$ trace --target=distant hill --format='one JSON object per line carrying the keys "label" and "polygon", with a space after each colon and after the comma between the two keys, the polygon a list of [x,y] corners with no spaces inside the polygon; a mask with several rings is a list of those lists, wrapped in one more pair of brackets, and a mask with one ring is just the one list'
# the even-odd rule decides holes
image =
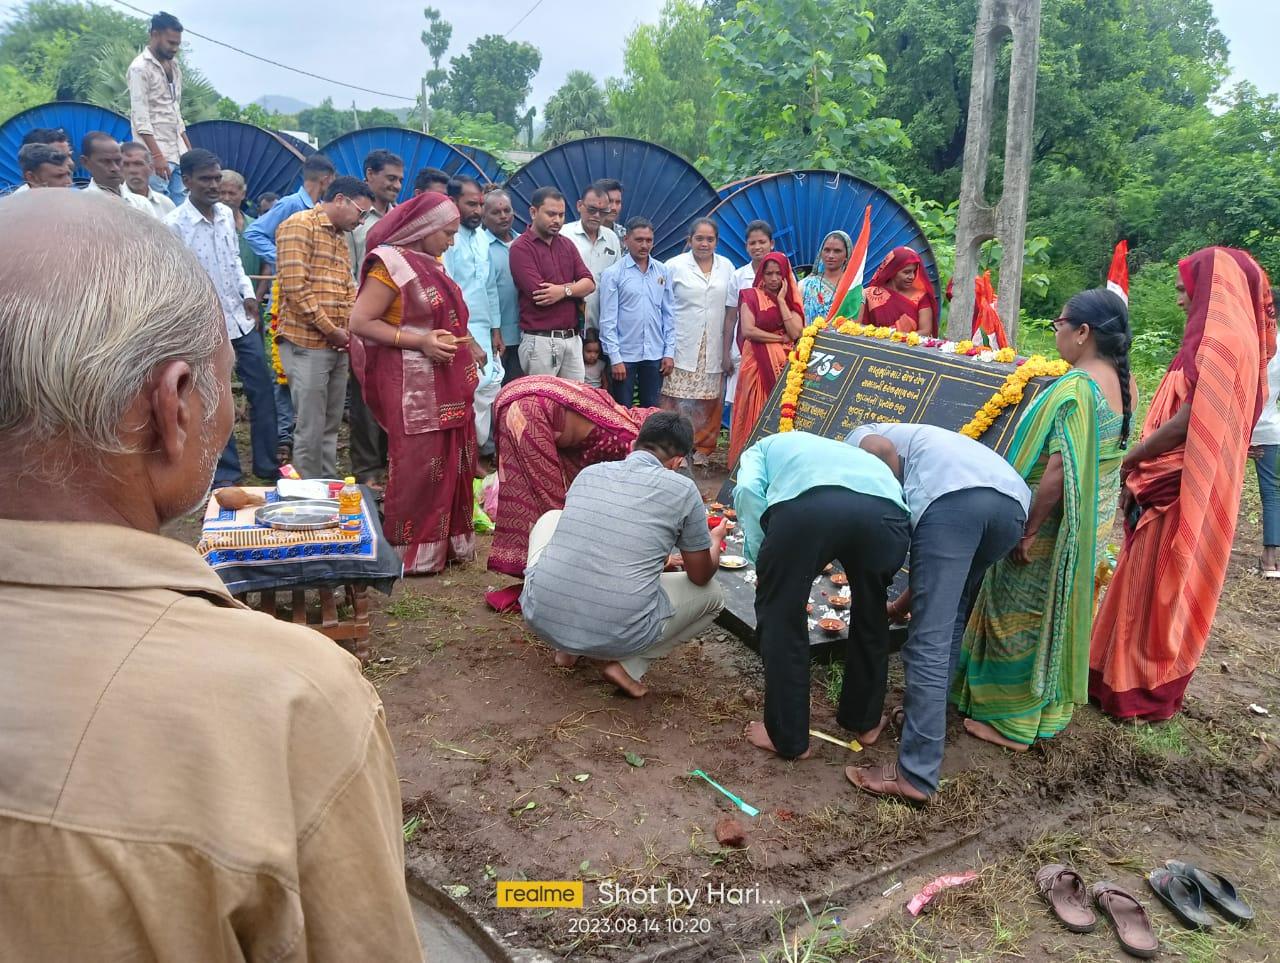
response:
{"label": "distant hill", "polygon": [[278,113],[292,115],[304,110],[311,109],[313,105],[291,97],[282,95],[264,95],[253,102],[268,111],[273,111]]}

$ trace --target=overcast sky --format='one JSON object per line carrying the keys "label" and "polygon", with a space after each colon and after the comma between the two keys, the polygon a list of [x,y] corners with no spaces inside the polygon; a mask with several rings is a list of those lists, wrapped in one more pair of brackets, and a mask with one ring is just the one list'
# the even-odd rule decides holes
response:
{"label": "overcast sky", "polygon": [[[297,68],[338,80],[411,98],[416,94],[427,56],[418,38],[424,23],[421,13],[425,0],[391,0],[354,4],[342,12],[329,13],[313,0],[223,0],[216,4],[186,0],[130,0],[139,8],[161,3],[190,29]],[[621,74],[623,40],[637,23],[656,21],[662,0],[433,0],[454,29],[449,56],[463,52],[473,39],[492,32],[537,45],[544,61],[528,101],[540,110],[571,69],[586,69],[601,79]],[[340,106],[404,106],[413,103],[354,91],[264,64],[187,34],[193,60],[221,92],[243,103],[267,94],[288,95],[313,104],[330,95]],[[1275,47],[1280,31],[1280,4],[1275,0],[1214,0],[1214,7],[1231,47],[1231,60],[1237,76],[1250,80],[1267,93],[1280,93],[1280,60]],[[366,11],[370,17],[363,34],[353,25]],[[0,9],[0,19],[13,8],[6,2]]]}

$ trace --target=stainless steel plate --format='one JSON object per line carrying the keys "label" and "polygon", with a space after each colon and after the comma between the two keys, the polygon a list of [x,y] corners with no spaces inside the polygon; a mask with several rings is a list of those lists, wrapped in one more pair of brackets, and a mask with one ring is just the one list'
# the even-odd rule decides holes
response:
{"label": "stainless steel plate", "polygon": [[284,531],[313,531],[339,527],[339,506],[337,500],[325,499],[295,500],[270,504],[256,509],[255,520],[257,524]]}

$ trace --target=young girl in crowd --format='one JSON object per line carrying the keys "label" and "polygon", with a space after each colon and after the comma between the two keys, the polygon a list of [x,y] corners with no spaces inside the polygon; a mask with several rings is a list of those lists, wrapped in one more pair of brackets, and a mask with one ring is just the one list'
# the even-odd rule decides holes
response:
{"label": "young girl in crowd", "polygon": [[609,389],[608,378],[609,367],[604,357],[598,330],[593,328],[588,328],[583,335],[583,358],[585,369],[584,382],[590,387]]}

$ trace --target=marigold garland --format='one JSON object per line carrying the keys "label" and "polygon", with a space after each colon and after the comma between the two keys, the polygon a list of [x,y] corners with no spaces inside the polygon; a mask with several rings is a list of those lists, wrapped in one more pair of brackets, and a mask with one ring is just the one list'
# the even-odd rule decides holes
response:
{"label": "marigold garland", "polygon": [[287,379],[280,356],[278,344],[278,306],[280,302],[280,291],[278,279],[273,279],[270,291],[270,301],[264,321],[264,329],[269,347],[271,362],[276,381],[280,385],[287,385]]}
{"label": "marigold garland", "polygon": [[[1018,360],[1013,348],[992,350],[965,340],[954,343],[932,338],[924,338],[915,332],[901,332],[894,328],[863,324],[840,317],[829,323],[825,317],[819,316],[804,328],[790,355],[780,407],[779,433],[793,431],[798,402],[804,383],[804,376],[816,337],[820,331],[832,326],[840,334],[867,337],[915,346],[924,345],[944,352],[976,357],[985,362],[1013,363]],[[1002,385],[960,430],[961,434],[976,439],[980,438],[1006,408],[1021,401],[1028,381],[1039,376],[1061,376],[1071,367],[1063,360],[1051,361],[1037,354],[1026,359],[1007,377]]]}

